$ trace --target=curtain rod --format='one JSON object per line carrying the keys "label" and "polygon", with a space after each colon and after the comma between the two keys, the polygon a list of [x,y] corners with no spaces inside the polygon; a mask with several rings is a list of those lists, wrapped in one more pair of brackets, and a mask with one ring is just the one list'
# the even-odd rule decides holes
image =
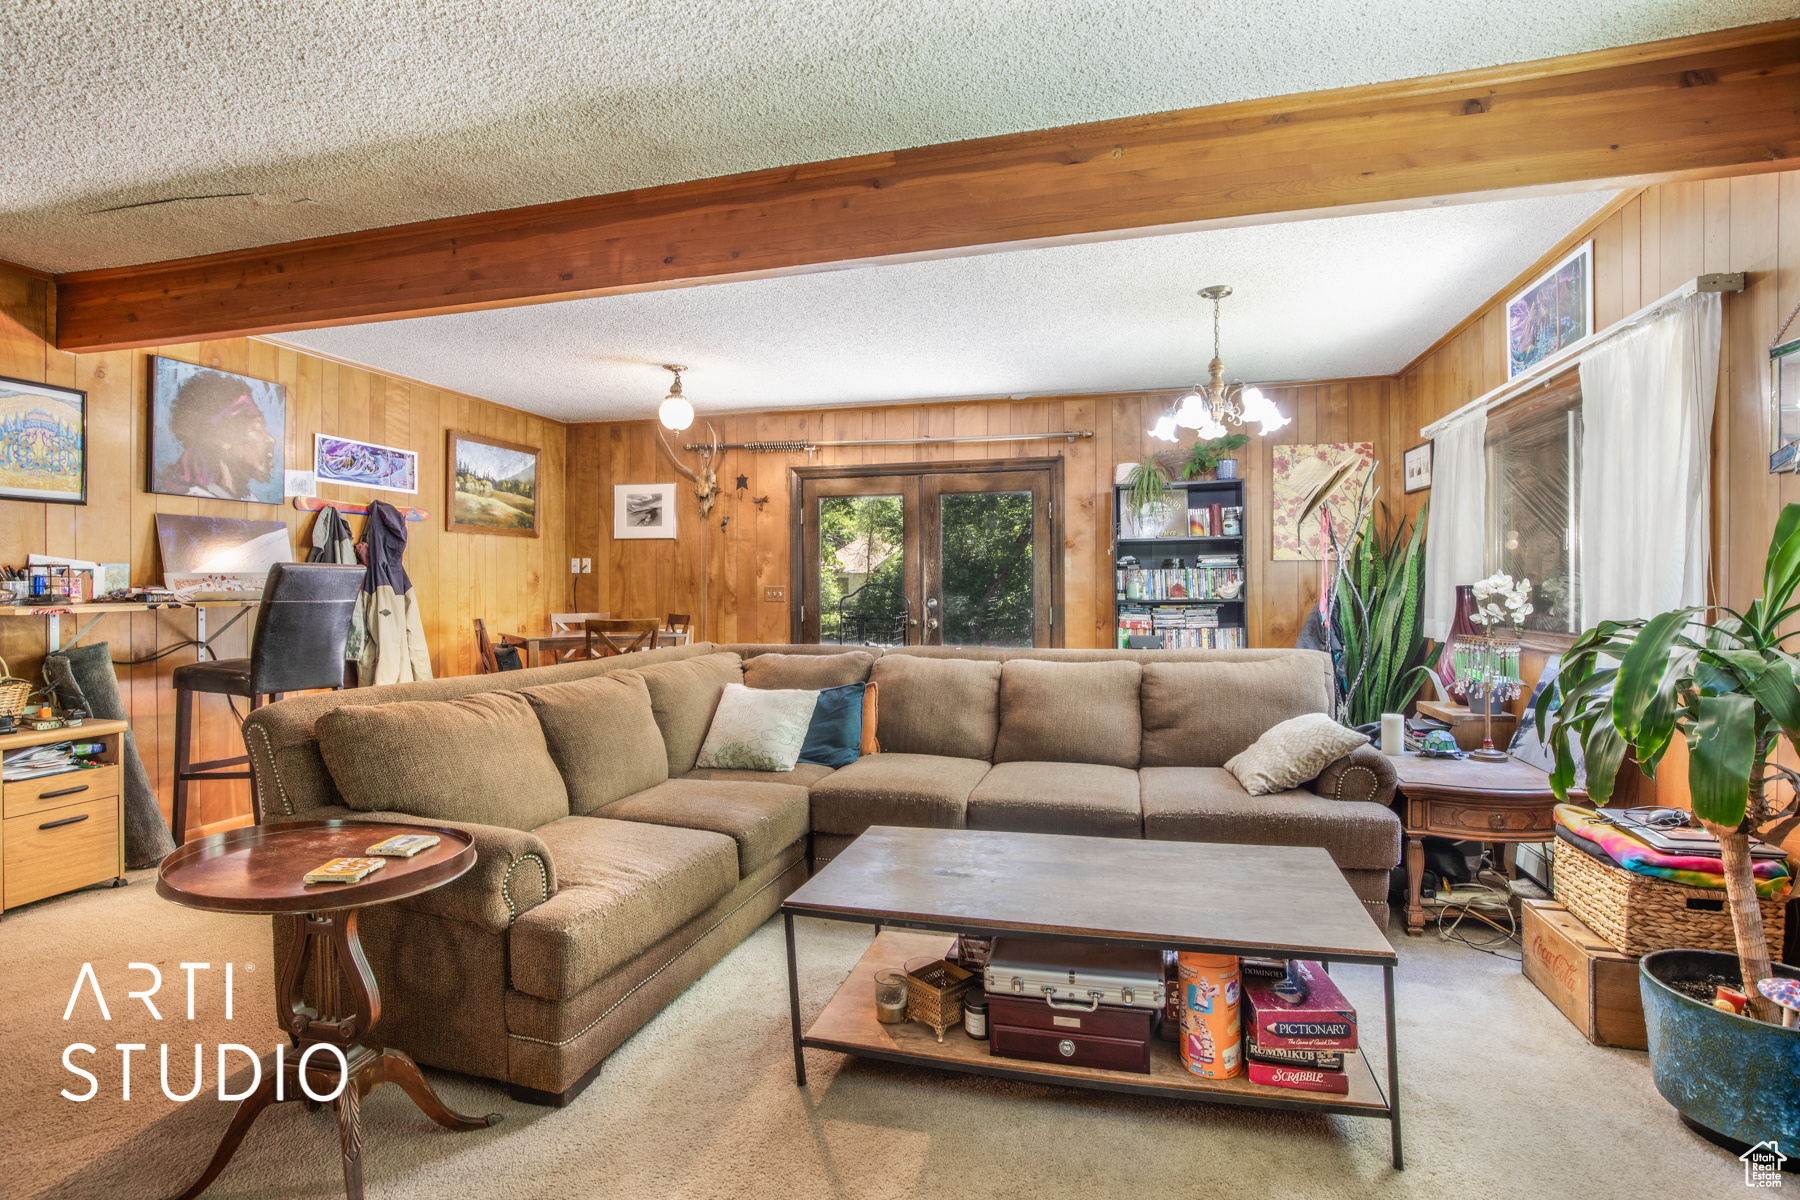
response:
{"label": "curtain rod", "polygon": [[[786,440],[737,443],[720,443],[717,449],[781,453],[805,452],[810,453],[822,448],[1014,442],[1036,440],[1064,440],[1071,443],[1079,439],[1090,439],[1095,435],[1091,429],[1037,433],[886,439],[817,441],[813,440]],[[706,452],[713,449],[712,443],[687,443],[683,448],[690,452]]]}
{"label": "curtain rod", "polygon": [[1581,356],[1677,302],[1698,293],[1713,292],[1743,292],[1745,285],[1745,274],[1739,272],[1701,275],[1687,281],[1666,295],[1602,330],[1588,335],[1550,357],[1540,361],[1508,381],[1423,428],[1419,436],[1429,439],[1469,414],[1493,409],[1538,383],[1547,383],[1562,370],[1578,361]]}

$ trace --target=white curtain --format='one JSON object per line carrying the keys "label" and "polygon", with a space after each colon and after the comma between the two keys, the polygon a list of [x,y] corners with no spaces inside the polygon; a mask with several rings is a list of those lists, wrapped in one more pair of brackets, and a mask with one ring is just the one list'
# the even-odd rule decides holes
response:
{"label": "white curtain", "polygon": [[1580,478],[1580,622],[1585,630],[1602,620],[1645,618],[1676,607],[1705,604],[1709,549],[1709,454],[1720,355],[1721,294],[1704,292],[1685,299],[1583,357],[1580,366],[1584,432]]}
{"label": "white curtain", "polygon": [[1485,577],[1486,412],[1474,412],[1439,432],[1433,439],[1431,500],[1426,535],[1426,555],[1422,621],[1424,636],[1440,642],[1446,641],[1456,613],[1456,587]]}

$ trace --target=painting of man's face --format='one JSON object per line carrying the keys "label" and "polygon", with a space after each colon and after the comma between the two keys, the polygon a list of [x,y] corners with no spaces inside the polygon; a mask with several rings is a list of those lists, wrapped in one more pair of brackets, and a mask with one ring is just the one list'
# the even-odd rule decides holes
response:
{"label": "painting of man's face", "polygon": [[279,384],[158,357],[152,359],[152,492],[268,503],[281,502],[285,467],[285,387]]}

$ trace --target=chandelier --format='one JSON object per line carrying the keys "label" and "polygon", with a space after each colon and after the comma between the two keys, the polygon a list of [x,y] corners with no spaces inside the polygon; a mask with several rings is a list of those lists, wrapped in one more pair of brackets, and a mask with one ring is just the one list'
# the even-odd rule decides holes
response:
{"label": "chandelier", "polygon": [[1179,427],[1193,429],[1203,438],[1218,438],[1227,435],[1226,422],[1235,425],[1256,422],[1265,436],[1285,426],[1291,419],[1281,415],[1274,403],[1257,388],[1237,380],[1227,383],[1224,378],[1224,367],[1219,349],[1220,301],[1233,293],[1228,285],[1212,285],[1200,290],[1198,295],[1212,301],[1214,312],[1214,355],[1209,365],[1209,382],[1195,387],[1177,398],[1171,407],[1148,432],[1152,437],[1171,442],[1177,441]]}
{"label": "chandelier", "polygon": [[673,373],[673,381],[669,392],[659,406],[658,416],[661,424],[670,431],[679,432],[686,429],[692,422],[695,414],[692,404],[682,395],[681,372],[688,369],[684,366],[665,364],[662,368]]}

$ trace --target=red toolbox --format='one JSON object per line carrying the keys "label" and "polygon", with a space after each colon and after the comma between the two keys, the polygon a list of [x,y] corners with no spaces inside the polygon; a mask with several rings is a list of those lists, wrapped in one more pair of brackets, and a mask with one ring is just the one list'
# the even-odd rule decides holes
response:
{"label": "red toolbox", "polygon": [[1045,998],[1031,998],[989,992],[990,1055],[1146,1074],[1150,1073],[1150,1043],[1156,1037],[1159,1009],[1103,1006],[1074,1011],[1050,1005]]}

